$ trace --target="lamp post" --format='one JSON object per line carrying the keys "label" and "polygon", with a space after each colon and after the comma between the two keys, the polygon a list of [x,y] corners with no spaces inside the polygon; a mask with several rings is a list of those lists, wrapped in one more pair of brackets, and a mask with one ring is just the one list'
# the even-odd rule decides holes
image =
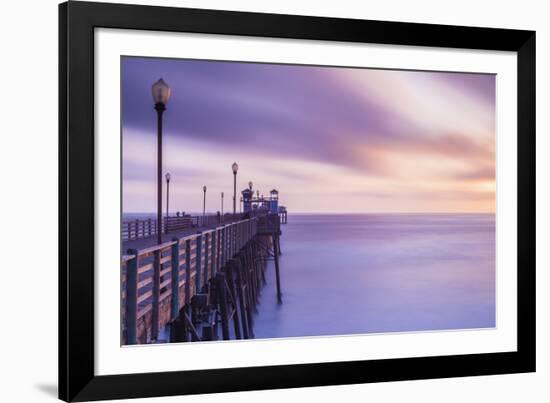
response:
{"label": "lamp post", "polygon": [[171,95],[171,89],[162,78],[153,84],[152,89],[152,96],[155,104],[154,107],[157,112],[157,226],[158,224],[157,233],[157,240],[158,244],[162,244],[162,127],[163,120],[162,122],[163,113],[166,109],[166,105]]}
{"label": "lamp post", "polygon": [[166,173],[165,177],[167,186],[166,206],[166,217],[168,220],[169,214],[169,185],[171,177],[170,173]]}
{"label": "lamp post", "polygon": [[224,192],[221,192],[221,214],[222,218],[223,216],[224,212],[223,214],[224,200]]}
{"label": "lamp post", "polygon": [[235,161],[232,165],[232,169],[234,178],[234,185],[233,204],[233,214],[236,214],[236,178],[238,169],[238,165]]}
{"label": "lamp post", "polygon": [[205,205],[206,195],[207,187],[205,186],[203,186],[203,217],[205,217]]}

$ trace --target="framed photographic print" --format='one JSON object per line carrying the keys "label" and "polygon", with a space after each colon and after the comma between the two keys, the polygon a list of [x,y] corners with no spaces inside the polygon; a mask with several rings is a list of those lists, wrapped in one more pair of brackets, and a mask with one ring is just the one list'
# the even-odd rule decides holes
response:
{"label": "framed photographic print", "polygon": [[535,371],[535,32],[528,31],[82,2],[60,4],[60,195],[59,396],[65,401],[78,401],[524,372]]}

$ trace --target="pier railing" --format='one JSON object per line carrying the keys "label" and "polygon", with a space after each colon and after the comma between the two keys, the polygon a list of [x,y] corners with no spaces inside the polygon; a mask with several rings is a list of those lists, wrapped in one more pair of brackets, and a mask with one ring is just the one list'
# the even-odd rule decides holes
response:
{"label": "pier railing", "polygon": [[122,343],[127,344],[146,343],[150,340],[158,340],[159,330],[179,315],[180,308],[189,303],[193,295],[211,278],[250,240],[258,233],[258,218],[254,217],[225,224],[203,231],[141,250],[129,250],[127,255],[122,256],[121,284],[122,312]]}
{"label": "pier railing", "polygon": [[[243,214],[238,213],[236,214],[215,215],[195,216],[188,215],[164,217],[161,224],[161,231],[166,234],[195,227],[199,228],[213,226],[219,224],[227,223],[240,220]],[[121,233],[123,241],[133,240],[153,236],[157,234],[157,220],[152,218],[145,219],[127,220],[122,222]]]}
{"label": "pier railing", "polygon": [[238,213],[234,214],[216,215],[211,215],[197,216],[192,217],[194,226],[197,227],[206,227],[215,225],[219,224],[228,223],[235,221],[240,220],[243,215],[242,213]]}
{"label": "pier railing", "polygon": [[[224,214],[223,216],[211,214],[203,216],[194,216],[188,215],[167,217],[163,217],[161,230],[163,234],[169,234],[173,232],[184,230],[188,228],[195,228],[208,227],[219,224],[228,223],[240,220],[243,214],[238,213],[236,214]],[[149,237],[157,234],[157,220],[153,218],[144,218],[146,219],[127,220],[122,222],[121,234],[123,241],[130,241],[136,239]]]}
{"label": "pier railing", "polygon": [[123,241],[141,238],[151,236],[157,234],[157,220],[153,219],[135,219],[137,220],[123,221],[122,226],[121,232]]}

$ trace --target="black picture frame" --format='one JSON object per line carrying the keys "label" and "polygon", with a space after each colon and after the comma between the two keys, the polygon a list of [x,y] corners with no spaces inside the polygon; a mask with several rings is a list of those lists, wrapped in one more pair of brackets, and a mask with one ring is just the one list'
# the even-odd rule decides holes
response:
{"label": "black picture frame", "polygon": [[[70,1],[59,5],[59,376],[59,398],[68,401],[82,401],[329,385],[526,372],[535,371],[535,32],[517,30],[284,15]],[[96,376],[94,372],[94,29],[99,27],[142,30],[220,34],[333,41],[510,51],[517,52],[518,228],[517,287],[517,352],[510,352],[291,365]]]}

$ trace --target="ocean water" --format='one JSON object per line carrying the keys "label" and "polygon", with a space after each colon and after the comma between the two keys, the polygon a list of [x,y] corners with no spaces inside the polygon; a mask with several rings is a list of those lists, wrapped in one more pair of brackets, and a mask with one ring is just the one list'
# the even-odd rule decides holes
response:
{"label": "ocean water", "polygon": [[283,304],[277,305],[274,266],[270,261],[266,274],[268,283],[263,289],[254,328],[256,338],[265,338],[460,329],[490,328],[495,326],[495,214],[367,214],[363,215],[289,215],[288,224],[282,226],[281,246],[283,254],[280,259]]}

